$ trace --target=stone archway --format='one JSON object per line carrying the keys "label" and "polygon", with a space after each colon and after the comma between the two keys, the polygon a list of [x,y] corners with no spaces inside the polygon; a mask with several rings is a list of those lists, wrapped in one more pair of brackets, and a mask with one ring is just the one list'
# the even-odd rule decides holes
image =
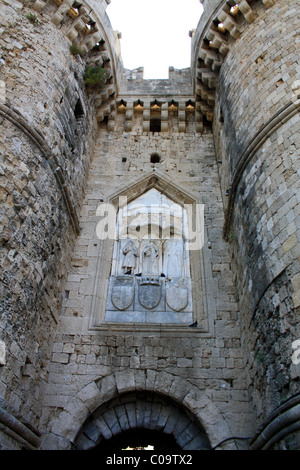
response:
{"label": "stone archway", "polygon": [[[120,398],[137,396],[140,391],[144,397],[151,396],[165,398],[169,404],[182,411],[191,419],[206,436],[212,447],[231,436],[230,428],[215,403],[211,401],[204,391],[200,390],[185,379],[163,371],[125,369],[127,370],[115,372],[88,384],[70,399],[53,424],[49,433],[44,435],[43,449],[72,449],[80,447],[84,448],[84,440],[87,448],[94,448],[100,441],[100,436],[97,428],[102,421],[100,418],[108,406],[112,409],[114,414],[120,402]],[[92,444],[85,440],[85,436],[92,436],[94,431],[94,440]],[[116,430],[120,421],[116,418],[115,422]],[[112,437],[113,433],[108,432],[107,438]],[[236,444],[232,443],[230,448],[235,449]],[[97,423],[96,428],[94,420],[97,416]]]}
{"label": "stone archway", "polygon": [[169,398],[155,392],[130,392],[113,399],[100,406],[85,422],[78,435],[75,442],[75,450],[106,450],[111,449],[122,450],[122,448],[152,445],[155,450],[210,450],[210,443],[204,430],[192,413]]}

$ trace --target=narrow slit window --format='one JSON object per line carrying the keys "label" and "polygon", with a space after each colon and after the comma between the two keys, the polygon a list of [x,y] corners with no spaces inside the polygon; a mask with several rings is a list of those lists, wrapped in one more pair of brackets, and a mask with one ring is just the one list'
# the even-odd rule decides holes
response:
{"label": "narrow slit window", "polygon": [[83,118],[84,116],[84,110],[80,99],[79,98],[75,106],[74,113],[76,119],[79,120]]}

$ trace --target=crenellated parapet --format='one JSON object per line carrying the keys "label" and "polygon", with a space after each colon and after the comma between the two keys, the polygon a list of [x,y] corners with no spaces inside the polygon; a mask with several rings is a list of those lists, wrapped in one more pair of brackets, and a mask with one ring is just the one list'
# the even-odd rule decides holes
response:
{"label": "crenellated parapet", "polygon": [[276,0],[232,0],[228,1],[220,0],[209,1],[205,0],[199,0],[204,6],[204,11],[197,28],[192,34],[192,67],[194,90],[197,102],[197,107],[199,112],[206,117],[208,121],[213,121],[215,113],[216,90],[218,86],[219,72],[226,57],[233,43],[241,36],[248,25],[260,17],[258,8],[262,5],[267,10],[275,4]]}
{"label": "crenellated parapet", "polygon": [[144,133],[155,132],[162,133],[177,132],[181,133],[190,132],[202,133],[204,130],[204,125],[203,118],[198,111],[194,97],[191,77],[190,68],[182,69],[176,69],[173,67],[169,67],[169,78],[164,80],[160,79],[144,80],[143,75],[144,70],[142,67],[134,70],[124,70],[120,88],[116,103],[116,107],[109,116],[108,121],[108,131],[120,131]]}
{"label": "crenellated parapet", "polygon": [[113,439],[126,438],[126,430],[139,438],[154,430],[165,449],[172,435],[181,450],[300,448],[299,342],[300,334],[300,202],[299,137],[300,133],[299,0],[200,0],[205,9],[196,30],[191,32],[192,62],[186,70],[170,67],[168,80],[145,80],[142,67],[132,70],[123,69],[120,51],[120,33],[113,31],[105,9],[111,0],[0,0],[0,357],[0,449],[57,450],[114,448]]}
{"label": "crenellated parapet", "polygon": [[118,97],[116,110],[110,114],[108,124],[108,130],[111,131],[119,130],[127,132],[150,133],[164,133],[175,132],[184,133],[189,131],[199,133],[203,133],[203,123],[199,119],[195,102],[192,96],[178,99],[171,96],[166,98],[165,96],[156,97],[144,96],[136,97],[139,99],[134,99],[129,96]]}

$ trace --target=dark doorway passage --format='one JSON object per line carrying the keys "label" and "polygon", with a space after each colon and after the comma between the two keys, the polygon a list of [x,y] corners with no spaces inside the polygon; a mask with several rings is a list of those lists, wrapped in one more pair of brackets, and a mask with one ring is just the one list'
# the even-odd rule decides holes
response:
{"label": "dark doorway passage", "polygon": [[150,132],[161,132],[161,119],[157,118],[152,118],[150,121]]}
{"label": "dark doorway passage", "polygon": [[202,450],[210,448],[210,444],[205,432],[194,416],[184,407],[180,406],[170,398],[150,391],[137,391],[119,395],[104,403],[95,410],[93,415],[89,417],[81,428],[76,439],[75,450],[99,450],[103,452],[119,451],[123,449],[144,448],[150,446],[155,448],[148,450],[174,452],[189,450]]}
{"label": "dark doorway passage", "polygon": [[169,435],[159,431],[143,429],[136,429],[134,430],[124,431],[124,432],[113,437],[107,440],[102,440],[100,444],[93,449],[95,451],[99,450],[102,451],[119,451],[127,449],[132,450],[146,450],[165,451],[180,451],[182,450],[175,440],[173,435]]}

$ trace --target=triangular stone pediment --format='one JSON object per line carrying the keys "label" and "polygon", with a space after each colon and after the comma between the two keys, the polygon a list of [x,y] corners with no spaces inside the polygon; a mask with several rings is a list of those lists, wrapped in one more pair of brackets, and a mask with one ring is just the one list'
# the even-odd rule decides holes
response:
{"label": "triangular stone pediment", "polygon": [[184,191],[179,187],[183,185],[180,182],[177,186],[173,179],[168,178],[165,174],[156,170],[155,172],[152,172],[135,182],[126,186],[126,188],[122,189],[116,193],[112,194],[107,200],[118,208],[120,204],[120,198],[126,198],[126,204],[128,204],[147,193],[152,189],[154,189],[163,197],[167,198],[173,202],[182,205],[200,203],[195,196],[186,191]]}

